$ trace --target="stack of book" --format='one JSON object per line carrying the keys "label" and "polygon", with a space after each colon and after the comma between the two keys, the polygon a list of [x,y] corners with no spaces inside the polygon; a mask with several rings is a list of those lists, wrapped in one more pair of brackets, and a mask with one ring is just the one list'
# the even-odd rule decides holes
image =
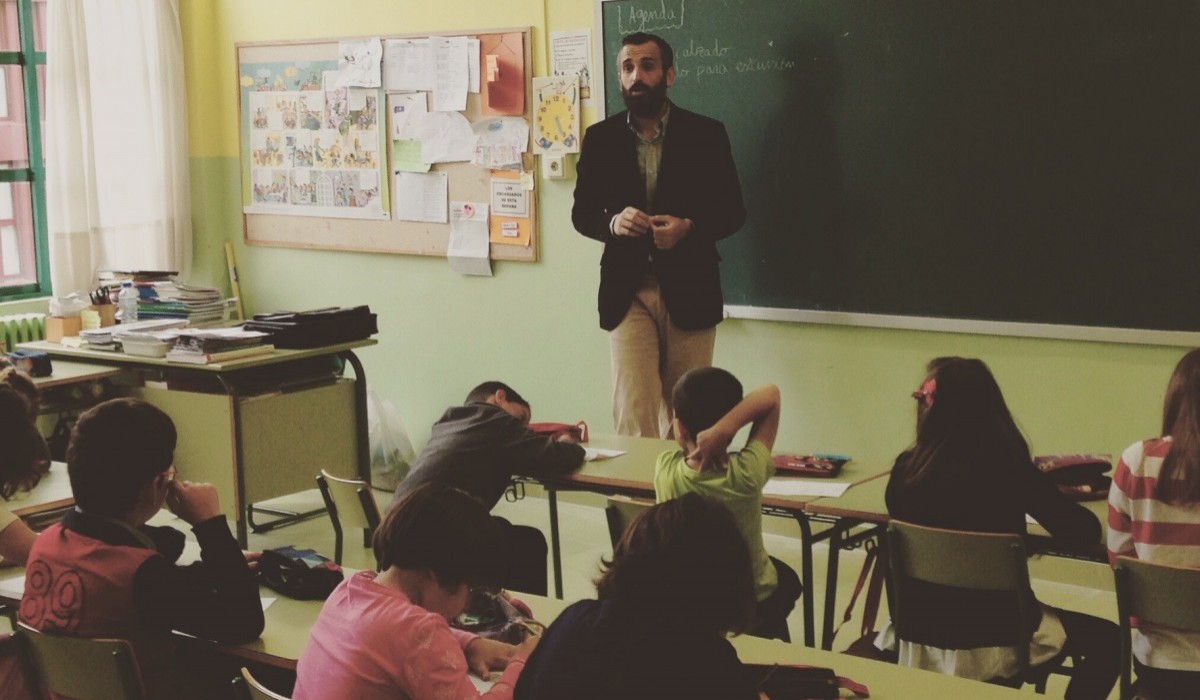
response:
{"label": "stack of book", "polygon": [[226,303],[217,288],[184,284],[169,280],[135,282],[139,294],[138,319],[163,319],[167,318],[186,319],[191,326],[200,326],[218,324],[225,320]]}
{"label": "stack of book", "polygon": [[272,353],[275,349],[273,345],[265,343],[266,333],[236,327],[217,329],[185,329],[180,331],[173,347],[166,353],[167,361],[195,364],[208,364]]}

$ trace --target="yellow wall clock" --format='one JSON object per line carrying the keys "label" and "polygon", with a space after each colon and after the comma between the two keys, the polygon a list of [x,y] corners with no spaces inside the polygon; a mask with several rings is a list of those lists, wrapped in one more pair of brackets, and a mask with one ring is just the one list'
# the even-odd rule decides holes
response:
{"label": "yellow wall clock", "polygon": [[578,79],[576,75],[569,78],[560,78],[539,79],[549,81],[542,86],[536,86],[534,91],[537,101],[534,110],[534,153],[573,153],[579,151],[579,128]]}

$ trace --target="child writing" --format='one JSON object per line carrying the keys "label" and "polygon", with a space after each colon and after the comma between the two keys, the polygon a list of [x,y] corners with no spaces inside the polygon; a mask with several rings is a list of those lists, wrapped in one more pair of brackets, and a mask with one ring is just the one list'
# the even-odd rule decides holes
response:
{"label": "child writing", "polygon": [[[773,385],[762,386],[743,397],[741,383],[727,371],[712,367],[693,369],[683,375],[673,389],[672,403],[675,411],[673,430],[681,449],[667,451],[657,459],[654,480],[656,499],[661,502],[692,492],[713,498],[729,508],[750,549],[757,601],[753,624],[746,632],[751,635],[791,641],[786,620],[803,588],[793,569],[766,553],[762,535],[762,488],[775,471],[771,453],[780,420],[781,401],[778,389]],[[749,437],[743,449],[731,455],[725,452],[737,432],[745,425],[751,425]]]}
{"label": "child writing", "polygon": [[298,663],[294,700],[443,700],[462,700],[481,697],[468,676],[468,669],[485,678],[491,670],[505,669],[501,677],[483,697],[505,700],[512,697],[514,683],[538,637],[532,637],[516,647],[449,627],[448,621],[464,611],[473,586],[494,584],[506,554],[503,532],[481,504],[463,491],[436,484],[427,484],[407,493],[392,507],[375,534],[374,549],[381,572],[361,571],[342,582],[326,601]]}
{"label": "child writing", "polygon": [[[20,620],[35,629],[52,634],[126,639],[132,643],[149,699],[213,698],[215,689],[228,688],[228,679],[214,678],[212,673],[187,672],[174,651],[172,629],[225,643],[241,643],[257,638],[265,625],[257,585],[248,563],[229,530],[213,486],[174,480],[175,426],[161,409],[135,399],[113,399],[84,412],[73,429],[67,453],[67,466],[76,508],[39,535],[30,553],[26,570],[26,586],[19,613]],[[164,504],[191,526],[201,549],[201,562],[185,567],[174,564],[183,549],[184,534],[171,528],[145,526]]]}
{"label": "child writing", "polygon": [[[946,357],[931,360],[923,385],[913,395],[917,402],[916,444],[897,458],[884,495],[890,517],[926,526],[966,531],[1026,534],[1026,514],[1033,516],[1057,540],[1074,546],[1094,546],[1101,538],[1100,523],[1089,511],[1066,498],[1034,465],[1026,442],[1021,434],[987,365],[977,359]],[[904,585],[916,614],[908,617],[898,651],[901,664],[968,678],[1003,681],[1018,673],[1017,653],[1012,647],[985,646],[976,639],[990,630],[1010,628],[1017,609],[1015,600],[998,601],[989,593],[908,581]],[[1040,605],[1026,624],[1033,632],[1030,648],[1030,664],[1050,663],[1063,654],[1073,658],[1074,671],[1065,696],[1068,700],[1105,699],[1117,679],[1118,631],[1114,623],[1082,614]]]}
{"label": "child writing", "polygon": [[754,610],[754,586],[749,549],[729,510],[714,500],[690,493],[650,508],[637,517],[615,547],[612,562],[604,562],[602,576],[596,581],[598,600],[584,600],[567,607],[550,626],[517,683],[517,700],[647,700],[665,698],[753,700],[761,697],[725,634],[746,629]]}
{"label": "child writing", "polygon": [[[1164,403],[1161,437],[1137,442],[1125,450],[1117,466],[1109,495],[1108,540],[1109,555],[1114,564],[1119,555],[1176,566],[1200,568],[1200,350],[1191,350],[1179,361],[1169,382]],[[1200,636],[1156,626],[1142,625],[1134,637],[1132,650],[1139,688],[1155,698],[1194,698],[1200,696]]]}

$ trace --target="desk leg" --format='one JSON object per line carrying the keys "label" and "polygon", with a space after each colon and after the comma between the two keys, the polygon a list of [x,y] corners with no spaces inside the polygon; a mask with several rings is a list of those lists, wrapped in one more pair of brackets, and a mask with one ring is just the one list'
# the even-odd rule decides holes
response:
{"label": "desk leg", "polygon": [[563,600],[563,586],[562,563],[558,514],[557,494],[556,490],[547,488],[546,491],[548,502],[551,532],[551,547],[555,592],[555,597]]}
{"label": "desk leg", "polygon": [[815,647],[815,634],[814,607],[812,590],[814,585],[813,572],[813,535],[811,525],[807,517],[801,513],[796,513],[795,518],[801,529],[802,559],[802,571],[801,576],[805,589],[802,595],[802,609],[803,613],[805,646]]}
{"label": "desk leg", "polygon": [[[355,373],[355,426],[358,457],[358,466],[359,478],[369,484],[372,484],[370,465],[371,461],[369,431],[368,409],[367,405],[368,399],[365,372],[361,362],[353,352],[348,350],[338,354],[351,365]],[[371,547],[373,532],[364,527],[363,532],[364,547]]]}
{"label": "desk leg", "polygon": [[241,408],[236,389],[222,374],[217,374],[217,379],[222,385],[231,402],[231,415],[234,437],[235,454],[234,459],[235,483],[235,494],[237,518],[236,523],[236,538],[239,545],[242,549],[248,549],[248,521],[252,504],[246,503],[246,483],[244,471],[244,462],[243,441],[241,427]]}
{"label": "desk leg", "polygon": [[832,527],[828,547],[827,572],[825,582],[825,594],[821,648],[825,650],[831,650],[835,631],[834,619],[836,615],[837,580],[840,556],[840,552],[843,545],[843,532],[845,528],[840,521]]}

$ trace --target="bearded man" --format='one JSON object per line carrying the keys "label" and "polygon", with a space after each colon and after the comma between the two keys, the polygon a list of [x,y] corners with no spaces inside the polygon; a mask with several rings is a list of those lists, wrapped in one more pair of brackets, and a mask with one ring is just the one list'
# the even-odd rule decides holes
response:
{"label": "bearded man", "polygon": [[734,234],[744,223],[746,212],[726,130],[720,122],[673,105],[665,95],[676,78],[672,47],[659,36],[639,32],[625,36],[616,63],[626,110],[588,128],[582,144],[572,215],[573,226],[582,234],[604,243],[598,301],[601,328],[609,332],[615,429],[620,435],[668,437],[673,416],[670,396],[675,383],[687,370],[712,364],[716,327],[724,315],[716,241]]}

